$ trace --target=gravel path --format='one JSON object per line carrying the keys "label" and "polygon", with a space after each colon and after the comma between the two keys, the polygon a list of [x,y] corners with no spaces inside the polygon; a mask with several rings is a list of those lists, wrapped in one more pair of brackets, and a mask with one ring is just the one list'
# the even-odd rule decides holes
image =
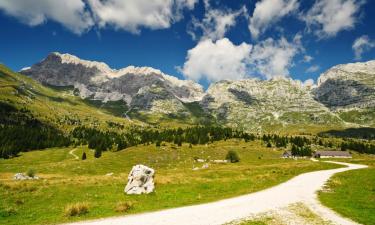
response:
{"label": "gravel path", "polygon": [[90,221],[85,221],[71,224],[78,225],[173,225],[219,225],[261,213],[285,207],[291,204],[299,202],[303,202],[324,219],[332,222],[335,224],[357,224],[352,221],[342,217],[331,210],[321,205],[317,199],[316,192],[321,189],[331,176],[337,173],[349,170],[360,169],[368,166],[363,165],[334,162],[330,162],[347,166],[343,168],[304,173],[293,178],[284,183],[265,190],[233,198],[205,204],[176,208],[148,213],[117,217],[108,218]]}
{"label": "gravel path", "polygon": [[73,156],[75,158],[73,159],[79,160],[79,157],[73,153],[78,149],[76,148],[72,149],[70,152],[69,150],[69,154]]}

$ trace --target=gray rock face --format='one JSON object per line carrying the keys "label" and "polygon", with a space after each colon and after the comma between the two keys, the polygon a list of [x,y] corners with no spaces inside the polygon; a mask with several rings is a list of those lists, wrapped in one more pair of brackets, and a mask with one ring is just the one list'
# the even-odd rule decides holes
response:
{"label": "gray rock face", "polygon": [[155,187],[153,178],[155,173],[153,169],[143,165],[136,165],[135,167],[134,165],[128,177],[128,182],[126,186],[125,187],[124,192],[128,194],[147,194],[153,192]]}
{"label": "gray rock face", "polygon": [[201,102],[201,106],[207,111],[214,115],[217,119],[233,127],[242,128],[255,131],[261,131],[265,126],[274,127],[283,127],[292,124],[325,124],[327,121],[336,123],[338,120],[330,111],[327,107],[315,100],[311,94],[309,88],[303,86],[300,82],[284,78],[276,78],[278,79],[266,80],[250,79],[235,81],[222,81],[211,85],[207,91],[206,94]]}
{"label": "gray rock face", "polygon": [[333,110],[360,108],[375,108],[375,60],[363,63],[355,63],[335,66],[321,75],[318,80],[318,86],[313,92],[315,99]]}
{"label": "gray rock face", "polygon": [[78,92],[81,97],[105,102],[122,100],[131,108],[136,108],[140,110],[164,111],[159,108],[166,104],[172,112],[180,110],[184,102],[191,102],[200,100],[203,95],[203,90],[202,86],[192,81],[181,80],[163,73],[159,70],[148,67],[139,67],[129,66],[120,70],[112,69],[104,63],[79,59],[78,57],[69,54],[51,53],[45,59],[29,68],[28,67],[20,72],[37,80],[42,83],[57,86],[73,86]]}

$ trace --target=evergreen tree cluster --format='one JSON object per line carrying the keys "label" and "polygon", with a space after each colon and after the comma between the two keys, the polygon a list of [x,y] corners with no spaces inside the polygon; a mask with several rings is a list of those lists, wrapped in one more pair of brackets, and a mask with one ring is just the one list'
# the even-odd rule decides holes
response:
{"label": "evergreen tree cluster", "polygon": [[311,143],[311,141],[307,138],[303,136],[294,136],[288,137],[290,136],[285,136],[275,135],[277,134],[272,135],[268,134],[269,135],[264,134],[262,137],[263,142],[265,143],[267,147],[271,147],[274,146],[279,148],[284,147],[285,149],[288,145],[290,143],[299,147],[302,147],[306,145],[310,145]]}
{"label": "evergreen tree cluster", "polygon": [[307,146],[298,146],[294,144],[292,144],[291,150],[291,154],[294,156],[299,156],[303,157],[306,156],[310,156],[312,155],[312,151],[310,147],[311,146],[305,145]]}
{"label": "evergreen tree cluster", "polygon": [[246,141],[254,140],[256,137],[252,134],[245,133],[241,131],[236,131],[230,128],[215,126],[198,126],[194,127],[158,130],[133,128],[121,134],[114,132],[103,132],[93,128],[81,127],[75,128],[71,133],[72,137],[82,144],[88,144],[89,148],[104,151],[111,149],[119,150],[140,144],[151,144],[155,143],[156,146],[160,146],[162,142],[174,143],[180,147],[183,143],[188,143],[194,145],[211,143],[215,141],[224,140],[234,138],[244,139]]}
{"label": "evergreen tree cluster", "polygon": [[341,143],[341,149],[342,151],[351,150],[356,151],[360,153],[375,154],[375,144],[372,144],[368,142],[358,141],[351,140],[347,140]]}
{"label": "evergreen tree cluster", "polygon": [[55,128],[45,124],[34,118],[30,111],[25,108],[18,109],[13,106],[3,102],[0,102],[0,158],[7,158],[15,156],[22,151],[28,151],[38,149],[42,149],[50,147],[59,147],[71,145],[70,139],[64,136],[63,133]]}

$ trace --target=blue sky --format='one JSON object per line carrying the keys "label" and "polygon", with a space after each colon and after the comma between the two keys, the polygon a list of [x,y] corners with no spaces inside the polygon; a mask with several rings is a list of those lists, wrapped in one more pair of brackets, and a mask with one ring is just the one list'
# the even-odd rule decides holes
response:
{"label": "blue sky", "polygon": [[121,68],[129,65],[146,66],[157,68],[168,74],[198,81],[205,86],[212,82],[224,79],[240,79],[248,77],[256,77],[268,79],[278,76],[290,77],[304,81],[311,78],[315,80],[325,70],[337,64],[375,59],[375,18],[375,1],[366,0],[317,0],[313,1],[291,0],[262,0],[258,1],[246,0],[128,0],[68,0],[64,1],[46,0],[1,0],[0,5],[0,61],[16,71],[40,61],[50,52],[70,53],[84,59],[102,61],[114,68]]}

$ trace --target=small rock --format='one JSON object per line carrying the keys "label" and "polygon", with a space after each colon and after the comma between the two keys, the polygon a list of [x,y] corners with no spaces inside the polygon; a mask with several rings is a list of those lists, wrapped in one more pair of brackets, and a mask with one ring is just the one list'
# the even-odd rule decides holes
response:
{"label": "small rock", "polygon": [[128,182],[124,190],[126,194],[146,194],[150,193],[154,191],[154,181],[153,179],[155,171],[153,169],[143,165],[136,165],[135,167],[134,165],[128,177]]}
{"label": "small rock", "polygon": [[196,159],[196,161],[202,163],[206,161],[203,159]]}
{"label": "small rock", "polygon": [[191,170],[197,171],[195,170],[199,170],[199,168],[198,167],[195,167]]}
{"label": "small rock", "polygon": [[209,165],[210,164],[206,163],[202,166],[202,169],[205,169],[209,167]]}
{"label": "small rock", "polygon": [[21,173],[16,173],[13,178],[15,180],[28,180],[39,179],[39,177],[37,176],[32,177],[25,175],[27,174]]}
{"label": "small rock", "polygon": [[222,163],[228,163],[228,160],[212,160],[211,162],[219,164]]}
{"label": "small rock", "polygon": [[110,173],[108,173],[104,176],[111,176],[115,173],[112,172]]}

